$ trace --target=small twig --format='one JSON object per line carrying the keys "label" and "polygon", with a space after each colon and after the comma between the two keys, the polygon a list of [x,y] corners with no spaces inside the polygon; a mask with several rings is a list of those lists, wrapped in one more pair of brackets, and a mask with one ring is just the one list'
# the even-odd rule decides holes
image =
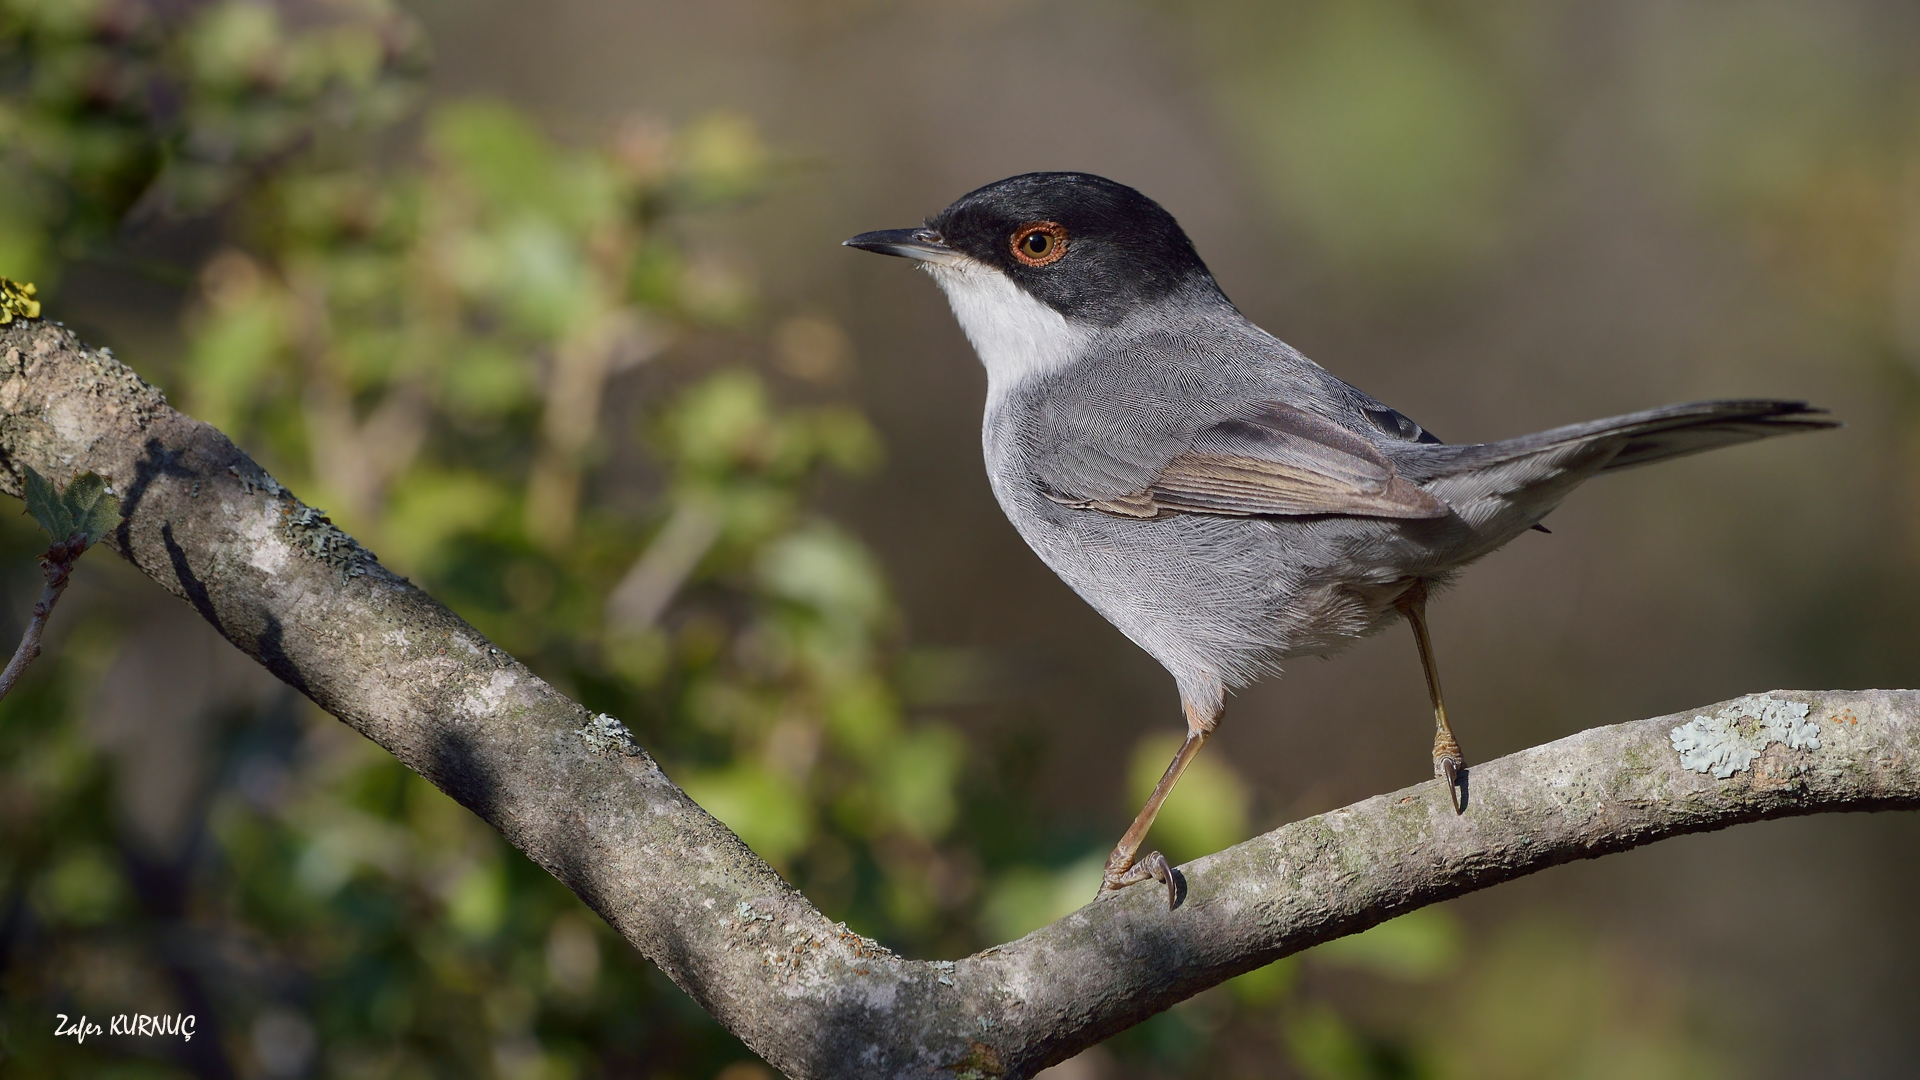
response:
{"label": "small twig", "polygon": [[0,699],[4,699],[27,666],[40,655],[42,635],[50,613],[67,586],[75,560],[86,550],[88,538],[83,532],[51,545],[40,561],[47,582],[41,597],[33,606],[32,615],[18,647],[4,671],[0,671]]}
{"label": "small twig", "polygon": [[632,633],[644,630],[654,624],[720,536],[725,522],[717,507],[691,499],[680,506],[609,596],[606,613],[607,628],[617,632]]}

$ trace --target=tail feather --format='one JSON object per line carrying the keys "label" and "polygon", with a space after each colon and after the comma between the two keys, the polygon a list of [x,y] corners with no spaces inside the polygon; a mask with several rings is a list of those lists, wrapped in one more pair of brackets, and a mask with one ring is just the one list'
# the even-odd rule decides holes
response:
{"label": "tail feather", "polygon": [[1668,423],[1670,425],[1634,433],[1602,470],[1614,471],[1783,434],[1839,427],[1840,423],[1827,417],[1826,411],[1803,402],[1708,402],[1725,410]]}
{"label": "tail feather", "polygon": [[1403,476],[1442,498],[1478,528],[1520,532],[1551,510],[1576,485],[1599,472],[1623,469],[1772,436],[1840,426],[1820,409],[1798,401],[1736,400],[1681,404],[1569,426],[1491,443],[1467,445],[1426,445],[1409,449],[1395,459]]}
{"label": "tail feather", "polygon": [[1604,454],[1604,444],[1616,442],[1616,447],[1596,471],[1623,469],[1781,434],[1837,427],[1840,423],[1827,417],[1827,411],[1799,401],[1759,400],[1725,400],[1681,404],[1567,426],[1491,443],[1421,446],[1420,460],[1411,471],[1420,480],[1438,479],[1548,453],[1589,446]]}

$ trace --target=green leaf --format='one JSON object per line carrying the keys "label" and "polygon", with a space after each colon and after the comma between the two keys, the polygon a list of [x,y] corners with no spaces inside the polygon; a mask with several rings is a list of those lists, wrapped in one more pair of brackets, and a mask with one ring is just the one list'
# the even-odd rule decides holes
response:
{"label": "green leaf", "polygon": [[62,540],[73,533],[72,519],[53,485],[30,466],[25,466],[24,471],[23,495],[26,503],[26,511],[56,540]]}
{"label": "green leaf", "polygon": [[75,478],[68,486],[61,499],[67,512],[70,524],[70,533],[85,533],[87,547],[97,543],[118,525],[120,516],[118,499],[108,493],[105,480],[96,473],[89,471]]}
{"label": "green leaf", "polygon": [[55,541],[63,541],[76,534],[85,534],[87,547],[95,544],[118,525],[120,516],[118,499],[108,493],[105,480],[91,470],[74,478],[64,491],[56,491],[54,485],[29,466],[24,469],[23,493],[27,510]]}
{"label": "green leaf", "polygon": [[941,838],[951,826],[957,811],[954,789],[957,775],[964,762],[965,744],[959,733],[940,725],[925,725],[903,734],[893,745],[889,765],[878,777],[883,798],[893,815],[910,834],[928,843]]}

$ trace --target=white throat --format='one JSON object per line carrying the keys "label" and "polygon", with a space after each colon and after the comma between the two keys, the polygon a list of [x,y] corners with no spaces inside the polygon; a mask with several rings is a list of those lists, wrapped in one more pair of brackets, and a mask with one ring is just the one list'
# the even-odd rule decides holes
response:
{"label": "white throat", "polygon": [[1025,292],[1000,270],[964,257],[922,263],[944,292],[961,327],[985,367],[988,378],[987,412],[992,413],[1013,389],[1029,379],[1065,368],[1083,355],[1093,335],[1089,329],[1077,327],[1052,308]]}

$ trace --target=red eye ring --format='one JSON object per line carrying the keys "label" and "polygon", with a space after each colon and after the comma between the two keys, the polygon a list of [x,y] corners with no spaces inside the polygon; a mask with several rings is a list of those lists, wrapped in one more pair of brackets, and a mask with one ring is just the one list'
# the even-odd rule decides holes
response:
{"label": "red eye ring", "polygon": [[1027,266],[1036,267],[1045,266],[1057,261],[1067,253],[1067,231],[1061,224],[1049,221],[1027,223],[1021,226],[1012,234],[1010,245],[1012,253],[1019,262]]}

